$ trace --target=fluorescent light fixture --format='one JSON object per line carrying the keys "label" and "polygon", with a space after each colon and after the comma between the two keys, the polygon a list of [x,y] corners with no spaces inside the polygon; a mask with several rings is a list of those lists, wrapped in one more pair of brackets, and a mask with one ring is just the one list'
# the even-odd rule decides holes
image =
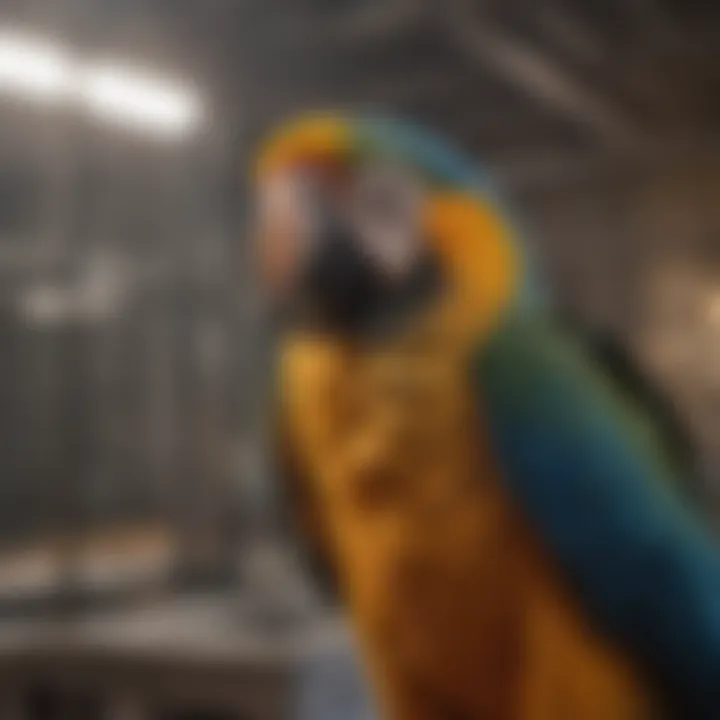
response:
{"label": "fluorescent light fixture", "polygon": [[91,114],[106,121],[129,125],[170,136],[183,135],[196,126],[201,116],[200,103],[190,92],[171,83],[160,81],[140,71],[108,65],[89,69],[80,84],[81,97]]}
{"label": "fluorescent light fixture", "polygon": [[138,69],[112,63],[90,64],[84,67],[68,52],[48,41],[7,31],[0,34],[0,93],[47,102],[62,102],[73,105],[94,118],[170,139],[181,138],[197,128],[202,118],[202,107],[199,99],[191,90]]}
{"label": "fluorescent light fixture", "polygon": [[61,49],[46,41],[8,33],[0,35],[0,90],[34,99],[55,101],[64,97],[73,89],[73,67],[68,57]]}

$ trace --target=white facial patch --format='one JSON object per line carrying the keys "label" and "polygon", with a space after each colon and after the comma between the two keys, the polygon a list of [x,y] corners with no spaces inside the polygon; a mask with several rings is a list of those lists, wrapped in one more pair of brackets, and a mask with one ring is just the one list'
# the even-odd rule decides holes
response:
{"label": "white facial patch", "polygon": [[259,201],[260,222],[264,227],[283,232],[289,232],[299,241],[306,241],[311,238],[316,227],[317,223],[315,203],[311,201],[309,183],[308,179],[302,174],[297,172],[286,172],[269,179],[264,185],[261,191]]}
{"label": "white facial patch", "polygon": [[422,219],[426,190],[420,178],[409,169],[399,164],[383,163],[374,163],[360,169],[354,183],[350,205],[351,221],[364,250],[379,267],[393,277],[401,276],[409,271],[422,249]]}
{"label": "white facial patch", "polygon": [[267,180],[260,189],[257,208],[256,232],[259,239],[261,264],[267,281],[278,292],[282,292],[291,286],[303,258],[308,255],[316,238],[318,222],[317,204],[312,200],[311,181],[300,172],[285,172]]}

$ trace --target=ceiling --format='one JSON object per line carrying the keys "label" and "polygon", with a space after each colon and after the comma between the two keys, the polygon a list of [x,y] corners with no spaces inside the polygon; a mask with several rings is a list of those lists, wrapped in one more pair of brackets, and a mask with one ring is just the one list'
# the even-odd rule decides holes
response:
{"label": "ceiling", "polygon": [[522,175],[526,168],[553,169],[580,164],[644,161],[675,149],[704,152],[712,145],[720,113],[720,6],[710,2],[665,0],[556,0],[540,3],[525,0],[193,0],[1,0],[0,18],[69,37],[83,52],[112,54],[193,79],[203,90],[215,118],[247,139],[288,112],[311,106],[375,107],[419,118],[455,135],[490,165]]}

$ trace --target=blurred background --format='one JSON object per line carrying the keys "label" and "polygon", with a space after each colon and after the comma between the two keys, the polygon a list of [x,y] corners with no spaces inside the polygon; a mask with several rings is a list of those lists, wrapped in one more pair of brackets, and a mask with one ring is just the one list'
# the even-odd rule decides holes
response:
{"label": "blurred background", "polygon": [[353,680],[342,622],[321,608],[293,574],[292,551],[269,530],[272,501],[262,458],[262,396],[267,364],[246,228],[246,166],[258,136],[290,113],[313,107],[370,108],[416,118],[447,134],[484,163],[506,188],[536,243],[561,300],[588,325],[615,333],[674,400],[695,442],[706,505],[712,512],[720,492],[720,226],[720,6],[695,0],[130,0],[0,0],[0,719],[185,720],[365,717]]}

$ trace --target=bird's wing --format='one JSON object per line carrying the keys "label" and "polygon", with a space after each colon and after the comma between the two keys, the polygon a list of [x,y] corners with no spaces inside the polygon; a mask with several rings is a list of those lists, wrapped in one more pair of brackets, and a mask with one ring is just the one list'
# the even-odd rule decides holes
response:
{"label": "bird's wing", "polygon": [[684,706],[687,718],[717,717],[720,700],[720,548],[716,538],[675,491],[678,470],[668,459],[659,436],[584,349],[548,322],[531,321],[519,315],[510,318],[473,361],[479,410],[486,418],[508,487],[574,587],[589,616],[653,672]]}
{"label": "bird's wing", "polygon": [[664,454],[673,467],[673,475],[678,484],[677,489],[698,507],[699,512],[705,512],[702,503],[705,493],[699,476],[696,449],[689,429],[673,401],[663,389],[641,369],[632,353],[611,333],[585,329],[574,323],[568,323],[567,330],[582,342],[592,359],[612,382],[617,392],[621,393],[637,415],[643,418],[650,431],[656,433],[659,451]]}

